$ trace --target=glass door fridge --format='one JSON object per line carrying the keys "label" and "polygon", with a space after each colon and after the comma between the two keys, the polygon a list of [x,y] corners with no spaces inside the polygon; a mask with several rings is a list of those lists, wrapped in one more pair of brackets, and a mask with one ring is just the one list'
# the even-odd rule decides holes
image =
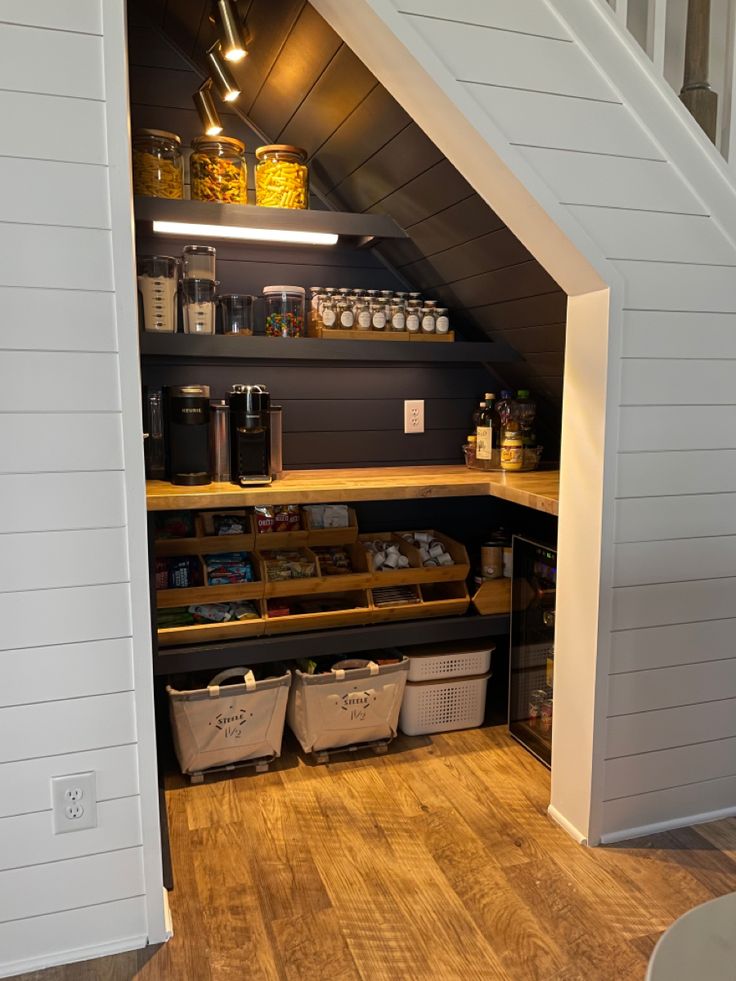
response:
{"label": "glass door fridge", "polygon": [[512,597],[509,685],[509,733],[546,765],[550,766],[553,711],[554,646],[557,557],[556,549],[515,535],[512,542],[513,554]]}

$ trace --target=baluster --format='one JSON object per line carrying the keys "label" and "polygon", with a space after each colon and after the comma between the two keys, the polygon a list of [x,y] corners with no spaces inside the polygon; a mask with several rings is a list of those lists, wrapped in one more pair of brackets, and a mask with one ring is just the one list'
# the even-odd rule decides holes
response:
{"label": "baluster", "polygon": [[647,17],[646,50],[655,67],[660,74],[664,75],[667,12],[667,0],[649,0],[647,7]]}
{"label": "baluster", "polygon": [[710,87],[708,80],[709,58],[710,0],[688,0],[685,53],[684,83],[680,95],[681,100],[711,140],[715,143],[717,114],[717,95]]}

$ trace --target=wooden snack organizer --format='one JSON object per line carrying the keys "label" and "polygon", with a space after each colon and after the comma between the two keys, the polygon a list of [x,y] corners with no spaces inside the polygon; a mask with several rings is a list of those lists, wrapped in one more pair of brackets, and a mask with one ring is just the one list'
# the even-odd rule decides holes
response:
{"label": "wooden snack organizer", "polygon": [[[155,556],[196,556],[201,565],[203,586],[157,589],[157,605],[160,610],[220,602],[252,601],[261,616],[254,619],[159,628],[158,639],[160,647],[382,622],[464,614],[470,603],[466,582],[470,569],[466,548],[434,529],[426,533],[441,543],[453,559],[453,565],[424,567],[419,549],[395,532],[359,536],[355,511],[351,508],[348,528],[311,528],[308,512],[304,512],[305,528],[285,532],[257,533],[252,513],[227,509],[229,513],[248,519],[248,533],[236,535],[214,535],[214,511],[198,512],[195,517],[195,537],[161,540],[154,543]],[[208,586],[204,556],[233,551],[247,552],[253,566],[254,582]],[[273,579],[272,551],[297,551],[306,563],[314,565],[314,575],[303,578]],[[396,545],[410,563],[406,568],[383,571],[374,569],[373,556],[364,543],[377,540]],[[349,555],[351,571],[326,574],[311,547],[340,547]],[[396,586],[412,588],[417,602],[408,604],[378,605],[373,591]],[[305,605],[306,611],[273,615],[279,608],[279,599]],[[346,604],[344,609],[322,609],[334,597]]]}

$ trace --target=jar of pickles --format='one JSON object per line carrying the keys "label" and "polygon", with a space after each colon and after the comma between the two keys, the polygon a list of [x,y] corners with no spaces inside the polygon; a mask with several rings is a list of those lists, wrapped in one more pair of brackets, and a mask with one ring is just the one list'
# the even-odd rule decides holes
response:
{"label": "jar of pickles", "polygon": [[132,145],[133,186],[135,195],[175,199],[183,199],[183,175],[181,141],[179,136],[171,132],[149,129],[139,129],[133,134]]}
{"label": "jar of pickles", "polygon": [[245,157],[245,146],[241,141],[234,138],[222,136],[214,138],[206,136],[199,136],[192,141],[193,150],[190,161],[191,199],[196,200],[243,204],[247,204],[247,171]]}
{"label": "jar of pickles", "polygon": [[256,202],[259,206],[283,208],[302,209],[308,208],[309,198],[309,172],[306,164],[307,152],[297,147],[286,145],[268,145],[256,149],[257,164],[255,170]]}

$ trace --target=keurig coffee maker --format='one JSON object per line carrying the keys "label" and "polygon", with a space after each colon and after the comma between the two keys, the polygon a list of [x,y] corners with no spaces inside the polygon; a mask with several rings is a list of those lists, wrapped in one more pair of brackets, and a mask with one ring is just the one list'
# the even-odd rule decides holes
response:
{"label": "keurig coffee maker", "polygon": [[209,441],[210,388],[203,385],[182,386],[164,388],[166,434],[165,439],[167,476],[171,483],[181,485],[202,485],[211,483]]}
{"label": "keurig coffee maker", "polygon": [[240,486],[270,484],[272,479],[270,441],[270,396],[264,385],[234,385],[229,396],[230,418],[231,481]]}

